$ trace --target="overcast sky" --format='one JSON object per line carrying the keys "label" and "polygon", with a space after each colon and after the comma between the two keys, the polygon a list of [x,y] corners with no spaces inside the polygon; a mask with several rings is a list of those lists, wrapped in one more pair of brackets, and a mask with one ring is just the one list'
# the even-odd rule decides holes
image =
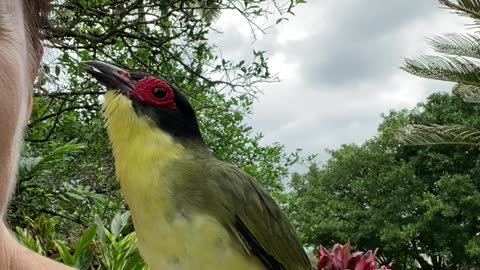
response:
{"label": "overcast sky", "polygon": [[451,84],[418,78],[399,69],[405,57],[413,57],[429,50],[424,38],[448,32],[464,32],[467,19],[440,8],[437,0],[310,0],[307,4],[299,6],[295,11],[296,15],[287,22],[270,29],[253,44],[249,27],[235,14],[224,14],[216,25],[223,33],[213,38],[226,58],[242,59],[251,54],[252,48],[267,50],[272,73],[278,72],[281,82],[262,86],[263,94],[254,105],[254,114],[249,121],[257,131],[265,135],[264,143],[279,142],[287,146],[290,151],[300,147],[306,153],[319,153],[319,160],[324,160],[328,157],[324,150],[338,148],[341,144],[361,143],[375,135],[377,127],[381,120],[380,114],[393,109],[412,108],[433,92],[451,90]]}

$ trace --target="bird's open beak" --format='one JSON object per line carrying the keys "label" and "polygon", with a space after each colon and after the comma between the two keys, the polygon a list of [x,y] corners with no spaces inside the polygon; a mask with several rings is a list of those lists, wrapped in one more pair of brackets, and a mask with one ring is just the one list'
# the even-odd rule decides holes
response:
{"label": "bird's open beak", "polygon": [[96,61],[87,61],[82,63],[87,66],[87,72],[109,89],[116,90],[123,94],[128,96],[135,88],[135,82],[130,76],[129,72],[107,63]]}

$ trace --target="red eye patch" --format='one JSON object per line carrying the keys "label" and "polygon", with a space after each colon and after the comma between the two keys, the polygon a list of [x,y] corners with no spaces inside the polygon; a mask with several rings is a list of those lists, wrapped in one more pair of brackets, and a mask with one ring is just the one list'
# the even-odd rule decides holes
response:
{"label": "red eye patch", "polygon": [[[129,95],[138,99],[143,102],[159,107],[166,108],[172,110],[176,110],[176,105],[174,99],[174,93],[172,88],[165,82],[161,80],[151,77],[147,77],[142,79],[136,84],[135,91]],[[154,95],[154,90],[158,88],[165,90],[165,94],[163,97],[159,98]]]}

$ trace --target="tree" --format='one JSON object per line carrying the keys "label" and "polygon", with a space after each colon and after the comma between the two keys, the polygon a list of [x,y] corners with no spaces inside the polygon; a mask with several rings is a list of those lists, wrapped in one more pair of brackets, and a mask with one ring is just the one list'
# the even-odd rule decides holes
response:
{"label": "tree", "polygon": [[[480,103],[480,92],[479,67],[476,61],[480,56],[478,34],[462,34],[453,33],[430,39],[429,43],[437,54],[407,60],[403,69],[415,75],[432,79],[456,82],[452,95],[436,94],[430,96],[425,104],[420,104],[412,111],[391,112],[379,127],[379,135],[360,146],[345,145],[331,153],[332,157],[322,168],[314,164],[305,175],[295,175],[292,180],[294,191],[289,198],[298,205],[291,204],[289,210],[307,243],[314,245],[350,241],[358,245],[360,249],[372,249],[378,246],[382,248],[385,262],[395,259],[395,267],[430,269],[469,269],[479,264],[478,218],[480,187],[478,180],[478,160],[480,152],[475,146],[480,145],[479,112],[474,103]],[[449,1],[439,0],[442,5],[472,19],[477,27],[480,19],[480,2],[468,0]],[[408,145],[399,145],[398,140]],[[414,147],[410,145],[423,145],[423,147]]]}
{"label": "tree", "polygon": [[288,211],[304,242],[314,246],[350,241],[360,250],[369,250],[381,247],[381,264],[387,264],[393,259],[395,268],[450,269],[465,269],[479,265],[478,240],[480,201],[479,162],[480,150],[463,145],[439,145],[424,147],[407,146],[397,143],[396,134],[399,128],[412,121],[420,122],[429,121],[441,124],[452,122],[467,124],[478,124],[480,113],[477,107],[463,101],[458,95],[432,94],[425,104],[421,104],[411,111],[390,112],[379,126],[379,134],[362,145],[344,145],[339,150],[330,151],[331,157],[323,166],[313,165],[305,175],[296,174],[292,179],[293,192],[289,196],[291,202]]}

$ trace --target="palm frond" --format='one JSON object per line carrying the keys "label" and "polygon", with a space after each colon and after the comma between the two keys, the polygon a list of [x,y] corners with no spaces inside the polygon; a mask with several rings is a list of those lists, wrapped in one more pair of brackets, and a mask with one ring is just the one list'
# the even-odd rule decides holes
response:
{"label": "palm frond", "polygon": [[404,144],[411,145],[444,145],[448,144],[457,145],[469,145],[476,146],[480,145],[480,130],[466,126],[453,124],[455,125],[409,125],[399,131],[396,135],[397,140]]}
{"label": "palm frond", "polygon": [[454,89],[454,91],[462,97],[465,102],[474,103],[480,103],[480,87],[472,85],[466,85],[460,84],[459,86]]}
{"label": "palm frond", "polygon": [[222,12],[222,8],[221,1],[213,0],[197,0],[196,2],[195,0],[195,5],[198,9],[197,11],[204,21],[205,20],[207,23],[211,23],[217,20],[220,16]]}
{"label": "palm frond", "polygon": [[431,45],[435,51],[440,53],[460,56],[476,58],[480,58],[480,39],[477,35],[469,34],[464,35],[456,33],[450,33],[443,36],[440,36],[429,39],[428,40],[429,45]]}
{"label": "palm frond", "polygon": [[459,0],[455,1],[445,0],[439,0],[439,3],[453,10],[457,13],[464,16],[469,17],[475,20],[480,20],[480,0]]}
{"label": "palm frond", "polygon": [[405,59],[405,64],[402,69],[414,75],[427,78],[439,80],[455,82],[470,85],[480,86],[480,67],[475,63],[462,57],[437,56],[431,55],[426,56],[421,56],[416,59]]}

